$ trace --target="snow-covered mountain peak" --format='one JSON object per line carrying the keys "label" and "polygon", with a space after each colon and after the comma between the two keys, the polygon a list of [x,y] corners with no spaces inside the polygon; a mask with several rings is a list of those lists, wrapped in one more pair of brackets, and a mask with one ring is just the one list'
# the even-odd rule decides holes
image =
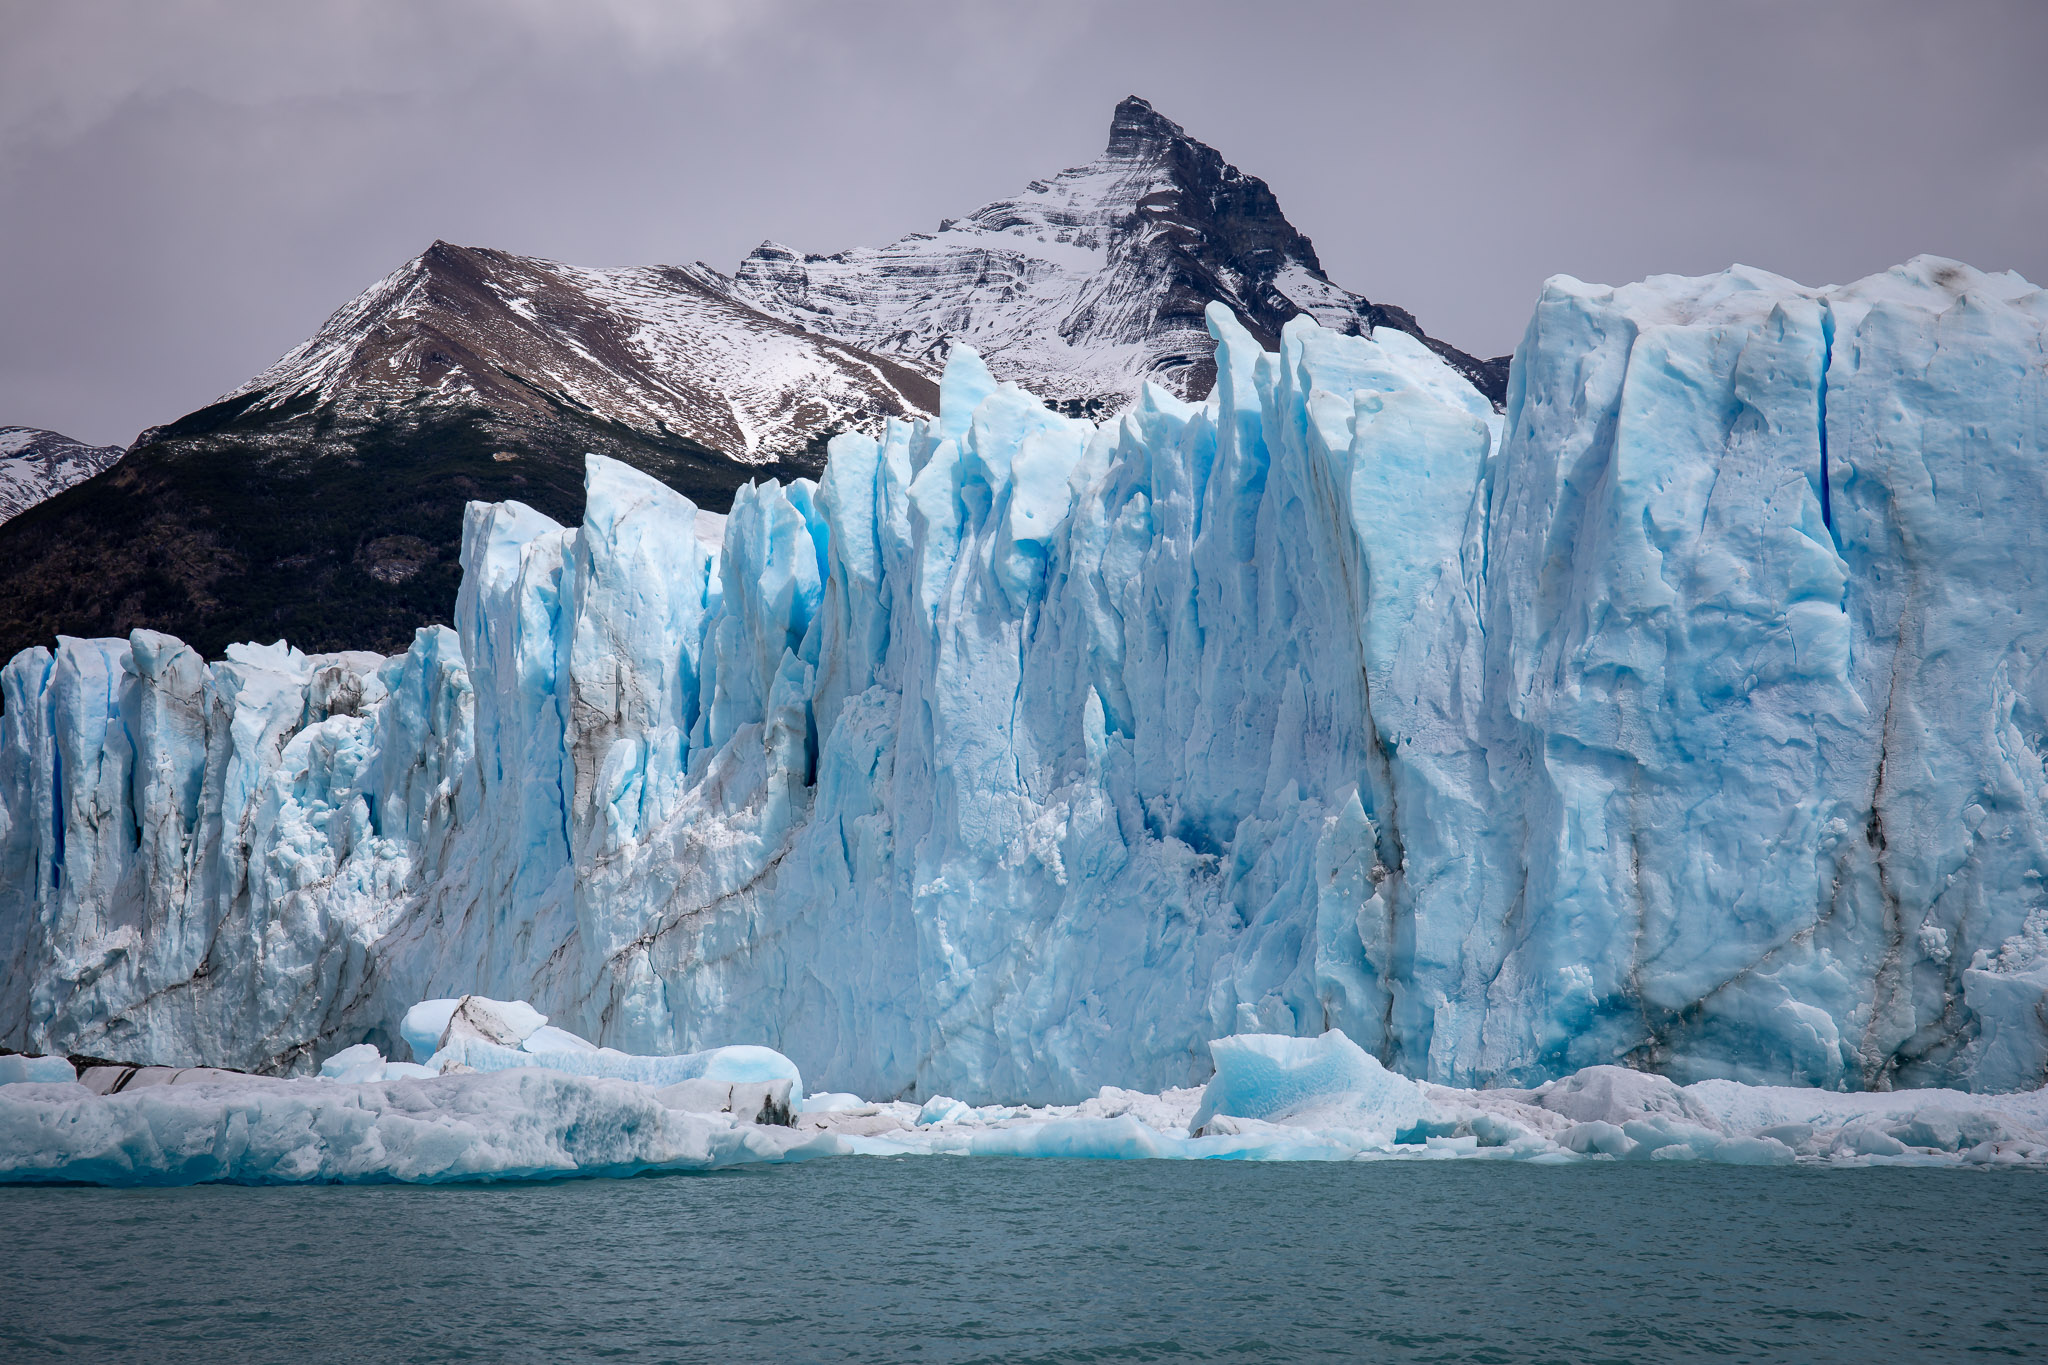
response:
{"label": "snow-covered mountain peak", "polygon": [[[732,279],[735,296],[772,315],[851,344],[936,368],[956,340],[976,346],[998,375],[1084,411],[1118,407],[1152,379],[1189,398],[1205,391],[1215,372],[1202,310],[1211,301],[1223,302],[1269,347],[1286,321],[1303,313],[1347,335],[1387,325],[1428,340],[1407,312],[1371,303],[1329,281],[1309,240],[1288,222],[1266,183],[1239,170],[1135,95],[1116,106],[1104,152],[1092,161],[1028,183],[1021,192],[884,246],[808,256],[771,240],[752,252]],[[1430,345],[1498,401],[1505,370],[1430,341]]]}
{"label": "snow-covered mountain peak", "polygon": [[[1176,143],[1186,141],[1182,128],[1153,111],[1147,102],[1132,96],[1118,105],[1105,152],[1094,161],[1027,184],[1020,196],[987,204],[965,218],[942,225],[941,233],[1003,232],[1031,241],[1048,235],[1070,243],[1092,231],[1126,226],[1135,214],[1145,211],[1156,213],[1176,207],[1167,197],[1182,188],[1171,160]],[[1083,242],[1084,250],[1101,250],[1101,242]],[[1210,151],[1198,143],[1188,142],[1189,148]],[[1238,175],[1234,167],[1223,167],[1233,177]]]}
{"label": "snow-covered mountain peak", "polygon": [[1113,113],[1105,159],[1121,158],[1128,160],[1141,159],[1171,145],[1176,140],[1186,136],[1182,127],[1158,113],[1148,101],[1132,94],[1121,100]]}
{"label": "snow-covered mountain peak", "polygon": [[253,398],[256,411],[310,399],[354,414],[419,403],[481,403],[500,413],[567,407],[639,432],[681,435],[743,462],[761,461],[800,450],[822,430],[929,412],[936,395],[922,374],[801,332],[738,301],[715,274],[665,266],[599,270],[438,241],[337,311],[315,335],[222,400]]}
{"label": "snow-covered mountain peak", "polygon": [[21,426],[0,426],[0,523],[114,464],[124,453],[121,447],[92,447],[56,432]]}

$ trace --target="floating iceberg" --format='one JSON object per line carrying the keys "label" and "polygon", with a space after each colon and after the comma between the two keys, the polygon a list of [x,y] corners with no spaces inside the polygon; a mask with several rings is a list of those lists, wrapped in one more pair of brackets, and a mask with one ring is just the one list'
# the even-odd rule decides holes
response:
{"label": "floating iceberg", "polygon": [[503,1001],[472,995],[464,997],[423,1001],[410,1007],[400,1021],[399,1032],[417,1060],[424,1062],[453,1040],[476,1039],[516,1049],[548,1027],[548,1018],[526,1001]]}
{"label": "floating iceberg", "polygon": [[532,1068],[491,1074],[457,1075],[357,1085],[250,1077],[202,1085],[153,1087],[98,1097],[77,1084],[0,1086],[0,1180],[136,1184],[468,1181],[632,1174],[652,1169],[693,1170],[790,1157],[818,1147],[809,1135],[669,1108],[647,1087]]}
{"label": "floating iceberg", "polygon": [[1327,1119],[1353,1131],[1372,1131],[1388,1139],[1427,1120],[1431,1107],[1416,1082],[1389,1072],[1343,1033],[1332,1029],[1314,1040],[1281,1035],[1243,1035],[1216,1040],[1209,1046],[1217,1070],[1188,1126],[1200,1133],[1221,1117],[1258,1120],[1293,1119],[1340,1104],[1345,1112]]}
{"label": "floating iceberg", "polygon": [[344,1049],[323,1061],[317,1074],[322,1079],[347,1084],[365,1084],[391,1080],[428,1077],[440,1074],[438,1070],[424,1065],[388,1060],[372,1044],[364,1043]]}
{"label": "floating iceberg", "polygon": [[0,1056],[0,1085],[21,1084],[64,1083],[76,1080],[77,1073],[68,1060],[58,1057],[13,1054]]}
{"label": "floating iceberg", "polygon": [[[700,1054],[739,1039],[764,1043],[833,1091],[988,1105],[1077,1101],[1109,1084],[1155,1095],[1208,1080],[1208,1040],[1233,1033],[1347,1038],[1393,1082],[1532,1088],[1598,1066],[1830,1090],[2034,1088],[2048,1066],[2048,499],[2048,298],[2024,281],[1926,257],[1851,286],[1814,290],[1750,269],[1609,288],[1551,280],[1518,351],[1505,415],[1405,334],[1341,337],[1297,319],[1270,353],[1216,309],[1217,388],[1198,406],[1156,390],[1101,427],[1060,417],[956,349],[936,422],[836,438],[823,480],[742,489],[713,548],[688,500],[624,466],[592,458],[584,523],[567,529],[516,503],[470,507],[456,617],[393,658],[238,645],[216,664],[155,633],[26,651],[0,673],[0,1043],[294,1073],[353,1043],[395,1053],[412,1003],[471,989],[530,1000],[552,1020],[516,1041],[465,1039],[479,1065],[555,1029],[627,1055]],[[1587,1150],[1701,1150],[1697,1117],[1575,1118]],[[1489,1143],[1474,1121],[1424,1140]]]}
{"label": "floating iceberg", "polygon": [[75,1082],[0,1084],[0,1183],[52,1181],[128,1184],[483,1181],[624,1175],[841,1156],[992,1156],[1114,1159],[1664,1161],[1831,1165],[2048,1165],[2048,1092],[1987,1097],[1944,1091],[1845,1094],[1710,1081],[1682,1088],[1665,1078],[1604,1066],[1528,1091],[1464,1091],[1396,1077],[1335,1030],[1315,1040],[1263,1034],[1219,1039],[1212,1046],[1218,1072],[1205,1088],[1149,1094],[1111,1089],[1077,1105],[978,1108],[950,1098],[868,1103],[848,1094],[819,1095],[765,1124],[759,1093],[719,1106],[690,1091],[702,1081],[662,1088],[535,1064],[492,1072],[371,1079],[359,1050],[327,1080],[222,1075],[101,1095]]}
{"label": "floating iceberg", "polygon": [[[732,1045],[679,1055],[639,1056],[600,1046],[549,1024],[546,1017],[526,1001],[503,1001],[472,995],[421,1002],[406,1011],[399,1031],[416,1056],[424,1057],[419,1074],[443,1074],[453,1070],[492,1071],[536,1067],[578,1075],[629,1080],[656,1087],[673,1087],[685,1082],[706,1082],[725,1086],[782,1083],[781,1095],[802,1097],[802,1075],[786,1055],[758,1045]],[[360,1057],[365,1081],[391,1077],[391,1067],[370,1044],[361,1044],[323,1063],[322,1074],[352,1053]],[[372,1056],[385,1068],[378,1074],[367,1073]],[[356,1073],[343,1063],[348,1077]]]}

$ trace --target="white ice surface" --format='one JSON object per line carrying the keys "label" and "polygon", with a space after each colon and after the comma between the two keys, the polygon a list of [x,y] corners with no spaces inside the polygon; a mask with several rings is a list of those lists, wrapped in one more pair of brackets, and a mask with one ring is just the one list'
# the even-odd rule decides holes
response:
{"label": "white ice surface", "polygon": [[65,1058],[47,1056],[0,1055],[0,1085],[57,1083],[76,1081],[77,1073]]}
{"label": "white ice surface", "polygon": [[268,1183],[528,1179],[578,1175],[622,1175],[648,1169],[698,1169],[786,1157],[819,1145],[808,1135],[666,1109],[644,1085],[524,1069],[494,1074],[442,1076],[365,1085],[243,1078],[233,1083],[159,1087],[98,1098],[76,1085],[0,1086],[0,1180],[80,1180],[100,1184]]}
{"label": "white ice surface", "polygon": [[[756,1045],[731,1045],[678,1055],[632,1055],[598,1045],[552,1024],[528,1002],[496,1000],[472,995],[423,1001],[406,1010],[400,1032],[415,1055],[426,1059],[416,1071],[430,1076],[455,1070],[496,1071],[538,1066],[583,1076],[624,1079],[664,1088],[689,1080],[732,1084],[789,1081],[795,1096],[803,1094],[801,1073],[784,1054]],[[321,1075],[328,1079],[374,1081],[396,1075],[375,1047],[365,1042],[337,1053],[322,1064]]]}
{"label": "white ice surface", "polygon": [[2048,1165],[2048,1097],[2041,1092],[1986,1097],[1939,1090],[1864,1097],[1708,1081],[1684,1088],[1638,1073],[1583,1073],[1535,1091],[1462,1091],[1394,1077],[1334,1032],[1314,1041],[1264,1035],[1216,1040],[1217,1075],[1202,1094],[1187,1090],[1151,1095],[1112,1089],[1075,1106],[975,1108],[941,1096],[926,1104],[864,1103],[847,1094],[812,1097],[789,1128],[761,1126],[711,1109],[695,1081],[666,1087],[531,1067],[349,1084],[241,1076],[99,1096],[74,1083],[0,1085],[0,1182],[67,1180],[104,1184],[427,1182],[606,1176],[846,1155],[1020,1156],[1112,1159],[1698,1161],[1740,1164]]}

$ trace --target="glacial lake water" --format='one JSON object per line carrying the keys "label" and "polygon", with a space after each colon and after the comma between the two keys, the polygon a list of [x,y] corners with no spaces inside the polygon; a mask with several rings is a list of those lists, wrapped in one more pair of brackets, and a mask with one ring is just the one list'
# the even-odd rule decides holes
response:
{"label": "glacial lake water", "polygon": [[502,1186],[128,1189],[0,1188],[0,1360],[191,1361],[1016,1361],[1849,1362],[2048,1358],[2048,1174],[2000,1170],[1756,1169],[1667,1164],[1536,1167],[1484,1162],[1331,1165],[903,1158],[833,1160],[707,1175]]}

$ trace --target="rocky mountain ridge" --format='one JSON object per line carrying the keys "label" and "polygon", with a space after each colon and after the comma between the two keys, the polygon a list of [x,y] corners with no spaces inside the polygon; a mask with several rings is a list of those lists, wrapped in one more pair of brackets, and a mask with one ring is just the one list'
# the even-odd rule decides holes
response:
{"label": "rocky mountain ridge", "polygon": [[823,445],[818,433],[933,411],[937,396],[928,375],[773,319],[712,287],[695,271],[670,266],[601,270],[438,242],[335,314],[316,335],[221,401],[253,400],[244,411],[252,417],[309,400],[343,420],[377,420],[404,406],[482,405],[503,421],[540,425],[567,414],[598,419],[653,442],[687,441],[744,464],[772,463]]}
{"label": "rocky mountain ridge", "polygon": [[1507,357],[1483,361],[1429,337],[1406,310],[1370,301],[1329,281],[1310,240],[1288,222],[1266,182],[1243,172],[1134,95],[1117,105],[1104,153],[1094,161],[1030,183],[1022,193],[882,247],[806,256],[771,240],[754,250],[728,284],[732,297],[821,335],[928,366],[942,365],[954,340],[974,345],[997,376],[1088,412],[1114,411],[1151,379],[1189,400],[1206,393],[1214,377],[1213,345],[1202,321],[1206,304],[1221,301],[1268,348],[1289,319],[1306,314],[1328,329],[1354,336],[1387,326],[1421,339],[1499,406],[1505,394]]}
{"label": "rocky mountain ridge", "polygon": [[53,431],[21,426],[0,426],[0,523],[111,466],[125,453],[122,447],[94,447]]}
{"label": "rocky mountain ridge", "polygon": [[145,431],[119,467],[35,508],[0,531],[0,575],[16,588],[0,606],[0,658],[60,634],[121,636],[138,626],[175,632],[211,655],[237,640],[308,639],[320,648],[403,649],[416,628],[448,616],[458,584],[462,508],[471,500],[517,499],[559,518],[580,515],[584,455],[599,452],[652,474],[717,513],[749,479],[816,477],[831,433],[936,410],[937,386],[918,369],[812,335],[705,287],[695,272],[669,267],[600,271],[439,242],[340,309],[314,336],[234,392],[177,422]]}

